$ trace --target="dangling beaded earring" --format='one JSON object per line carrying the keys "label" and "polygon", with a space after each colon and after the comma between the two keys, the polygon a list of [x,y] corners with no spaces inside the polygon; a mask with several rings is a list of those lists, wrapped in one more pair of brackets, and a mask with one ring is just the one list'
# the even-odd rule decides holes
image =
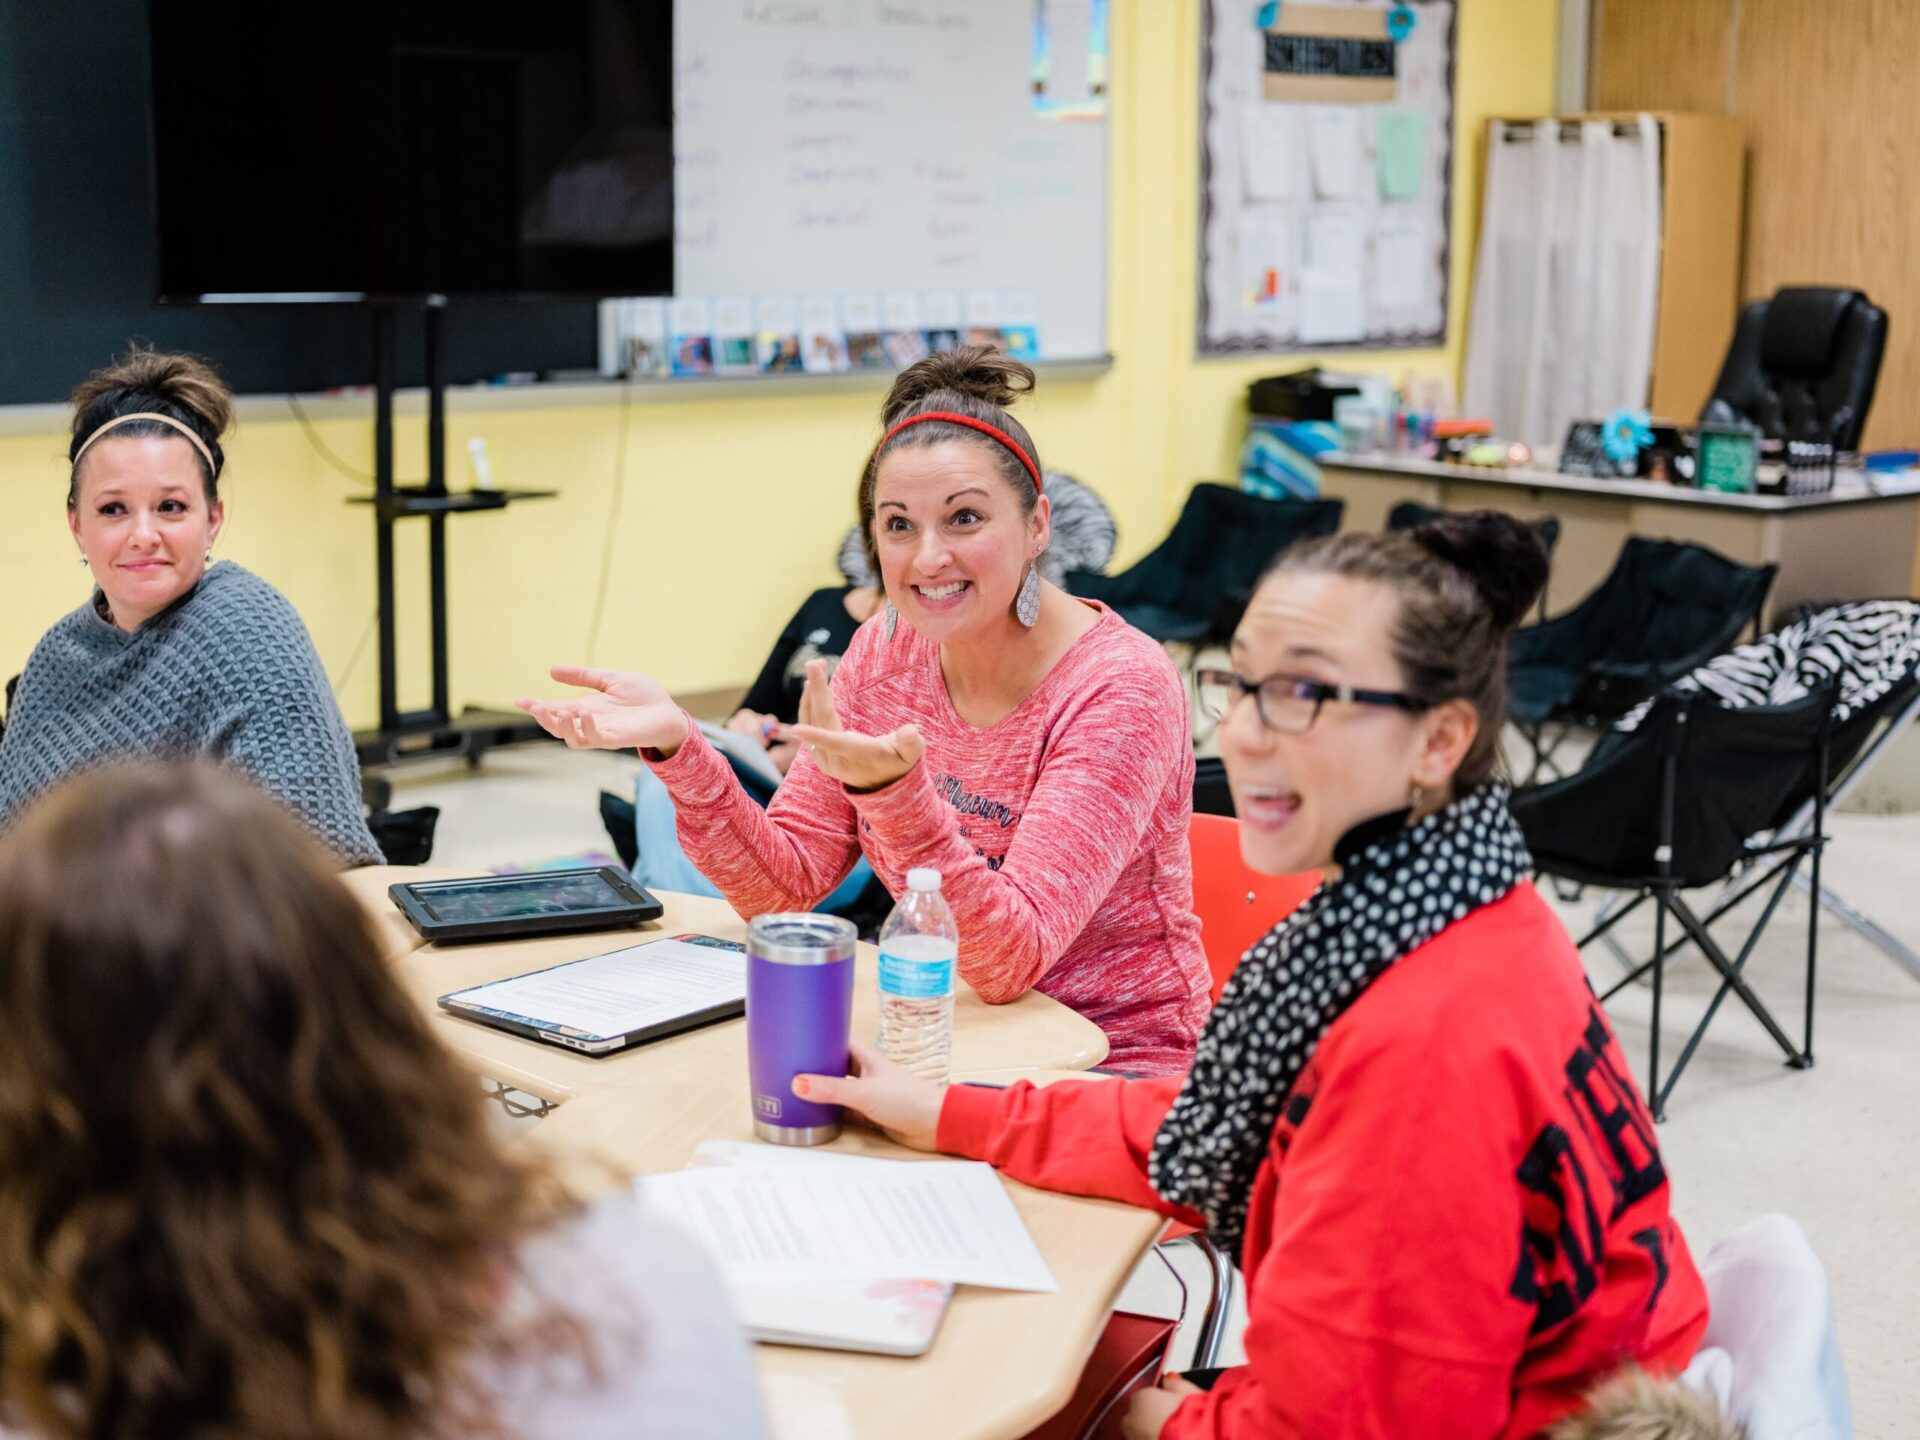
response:
{"label": "dangling beaded earring", "polygon": [[1017,594],[1015,606],[1015,616],[1024,627],[1031,628],[1036,625],[1039,617],[1041,597],[1041,582],[1037,571],[1037,555],[1030,565]]}
{"label": "dangling beaded earring", "polygon": [[890,599],[885,602],[884,630],[885,636],[890,641],[894,636],[898,621],[898,613]]}

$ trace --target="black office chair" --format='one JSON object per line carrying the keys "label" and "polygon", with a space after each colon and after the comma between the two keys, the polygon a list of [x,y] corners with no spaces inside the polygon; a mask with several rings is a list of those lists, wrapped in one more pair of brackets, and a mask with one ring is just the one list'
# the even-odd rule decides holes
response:
{"label": "black office chair", "polygon": [[1827,442],[1842,450],[1856,450],[1874,395],[1888,331],[1888,315],[1859,290],[1823,287],[1786,287],[1769,299],[1750,302],[1742,311],[1711,398],[1699,417],[1702,424],[1748,422],[1770,438]]}
{"label": "black office chair", "polygon": [[[1595,591],[1572,610],[1515,633],[1509,659],[1509,716],[1534,750],[1529,782],[1559,771],[1552,756],[1573,728],[1607,724],[1730,646],[1761,611],[1777,567],[1741,565],[1699,545],[1630,536],[1612,571]],[[1559,733],[1548,739],[1548,726],[1559,725]]]}
{"label": "black office chair", "polygon": [[[1813,1002],[1819,906],[1809,906],[1803,1041],[1797,1046],[1744,978],[1744,968],[1803,863],[1810,863],[1812,892],[1819,893],[1825,810],[1834,763],[1830,688],[1779,706],[1731,708],[1702,693],[1662,694],[1634,731],[1609,733],[1575,775],[1515,793],[1512,807],[1541,875],[1630,894],[1629,903],[1609,908],[1579,946],[1599,940],[1650,899],[1656,906],[1654,954],[1599,997],[1603,1002],[1651,970],[1652,1012],[1646,1095],[1655,1119],[1664,1119],[1666,1102],[1728,992],[1736,995],[1780,1048],[1789,1067],[1808,1068],[1813,1062]],[[1660,1069],[1660,1033],[1665,961],[1689,942],[1697,946],[1720,976],[1721,984],[1662,1087]],[[1711,928],[1747,896],[1772,886],[1757,922],[1731,956]],[[1733,879],[1736,883],[1702,916],[1681,892]],[[1810,801],[1811,823],[1796,828],[1787,824]],[[1667,921],[1679,923],[1681,938],[1668,943]]]}
{"label": "black office chair", "polygon": [[1221,643],[1229,638],[1259,578],[1276,554],[1297,540],[1332,534],[1338,529],[1343,508],[1341,500],[1270,499],[1246,494],[1222,484],[1196,484],[1172,530],[1154,550],[1120,575],[1069,574],[1068,587],[1072,594],[1105,602],[1129,622],[1157,640],[1195,644]]}

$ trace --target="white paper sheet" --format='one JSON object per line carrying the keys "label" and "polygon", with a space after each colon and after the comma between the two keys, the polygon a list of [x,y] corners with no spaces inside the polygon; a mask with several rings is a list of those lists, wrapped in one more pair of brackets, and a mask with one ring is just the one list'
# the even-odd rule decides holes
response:
{"label": "white paper sheet", "polygon": [[[946,1281],[856,1278],[833,1280],[817,1278],[803,1281],[729,1280],[726,1287],[735,1315],[753,1339],[766,1342],[897,1355],[919,1355],[931,1347],[955,1288]],[[699,1144],[690,1164],[695,1167],[859,1162],[859,1157],[758,1143],[710,1139]]]}
{"label": "white paper sheet", "polygon": [[1002,324],[1002,307],[999,293],[992,290],[978,289],[967,292],[964,301],[965,324],[970,327],[993,328]]}
{"label": "white paper sheet", "polygon": [[1293,206],[1255,206],[1241,214],[1236,235],[1240,273],[1240,299],[1243,306],[1276,314],[1290,313],[1298,283],[1299,255],[1299,224]]}
{"label": "white paper sheet", "polygon": [[1432,258],[1425,241],[1424,227],[1415,220],[1383,223],[1376,237],[1377,275],[1376,295],[1383,309],[1402,310],[1419,306],[1428,291],[1427,281]]}
{"label": "white paper sheet", "polygon": [[1296,176],[1300,170],[1301,146],[1297,107],[1253,100],[1246,106],[1241,138],[1243,155],[1244,193],[1250,201],[1290,200],[1296,195]]}
{"label": "white paper sheet", "polygon": [[958,329],[961,323],[962,307],[961,296],[955,291],[930,291],[922,298],[921,309],[922,324],[929,329]]}
{"label": "white paper sheet", "polygon": [[1359,115],[1352,106],[1319,106],[1312,109],[1308,127],[1312,174],[1316,193],[1323,199],[1353,199],[1361,193],[1363,178],[1370,180],[1372,175],[1363,175],[1363,149]]}
{"label": "white paper sheet", "polygon": [[745,954],[736,947],[678,937],[658,940],[464,991],[450,997],[548,1025],[562,1026],[588,1035],[615,1036],[663,1023],[745,998]]}
{"label": "white paper sheet", "polygon": [[744,296],[721,296],[713,300],[714,331],[720,335],[749,335],[753,328],[752,300]]}
{"label": "white paper sheet", "polygon": [[1344,343],[1363,339],[1365,332],[1365,307],[1358,273],[1329,272],[1313,266],[1301,271],[1298,319],[1298,339],[1304,344]]}
{"label": "white paper sheet", "polygon": [[674,297],[668,305],[668,320],[670,332],[675,335],[705,335],[711,333],[712,325],[710,302],[704,297],[692,296],[688,297]]}
{"label": "white paper sheet", "polygon": [[1367,227],[1363,213],[1354,206],[1316,206],[1310,212],[1307,219],[1303,264],[1326,276],[1351,275],[1357,288],[1362,271]]}
{"label": "white paper sheet", "polygon": [[644,1203],[703,1243],[731,1286],[760,1283],[843,1282],[855,1279],[920,1279],[1052,1293],[1059,1288],[991,1165],[965,1161],[896,1161],[828,1156],[811,1163],[773,1163],[700,1167],[644,1178],[638,1183]]}
{"label": "white paper sheet", "polygon": [[886,330],[893,331],[920,329],[920,301],[916,294],[905,292],[889,292],[883,296],[881,306],[883,325]]}
{"label": "white paper sheet", "polygon": [[1048,63],[1045,100],[1053,106],[1072,106],[1086,103],[1090,96],[1089,69],[1092,10],[1089,0],[1046,0],[1044,11],[1048,52]]}
{"label": "white paper sheet", "polygon": [[771,296],[761,298],[758,303],[757,316],[759,330],[781,334],[796,334],[798,329],[797,308],[794,298],[790,296]]}
{"label": "white paper sheet", "polygon": [[845,295],[841,301],[841,320],[843,328],[849,333],[876,332],[880,329],[880,307],[877,297],[866,292]]}

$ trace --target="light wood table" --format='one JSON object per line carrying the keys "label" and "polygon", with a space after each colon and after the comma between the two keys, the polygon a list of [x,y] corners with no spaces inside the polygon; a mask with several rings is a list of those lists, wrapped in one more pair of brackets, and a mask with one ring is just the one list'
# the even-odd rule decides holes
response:
{"label": "light wood table", "polygon": [[[1165,1220],[1151,1212],[1111,1202],[1055,1194],[1007,1181],[1007,1190],[1061,1286],[1055,1294],[1029,1294],[959,1287],[930,1353],[913,1359],[762,1344],[756,1347],[757,1369],[773,1434],[781,1440],[892,1440],[906,1436],[964,1440],[1009,1440],[1025,1433],[1063,1407],[1128,1275],[1164,1228]],[[703,1138],[752,1139],[744,1062],[706,1076],[646,1081],[581,1096],[532,1127],[525,1142],[549,1154],[582,1194],[622,1182],[606,1163],[637,1174],[681,1167]],[[922,1158],[869,1131],[849,1129],[828,1150],[895,1158]],[[1098,1077],[1035,1074],[1032,1078],[1077,1083],[1119,1083]]]}
{"label": "light wood table", "polygon": [[437,867],[367,866],[341,872],[342,882],[367,913],[383,958],[393,961],[423,946],[425,942],[400,910],[392,904],[387,891],[392,884],[461,878],[473,873],[465,870]]}
{"label": "light wood table", "polygon": [[[692,1074],[742,1078],[746,1075],[745,1026],[740,1020],[720,1023],[603,1057],[592,1057],[449,1015],[435,1003],[440,995],[655,939],[688,932],[744,940],[745,924],[723,900],[659,891],[665,911],[661,920],[627,930],[471,945],[425,946],[387,896],[387,887],[396,881],[459,878],[474,872],[371,866],[343,877],[372,917],[398,979],[429,1016],[443,1041],[484,1075],[556,1105],[588,1092]],[[990,1007],[962,983],[955,1001],[953,1064],[955,1076],[985,1080],[1038,1067],[1076,1071],[1099,1064],[1107,1054],[1106,1036],[1094,1023],[1036,991],[1006,1005]],[[877,951],[862,943],[856,959],[854,1034],[869,1037],[877,1032]]]}
{"label": "light wood table", "polygon": [[[1021,1435],[1064,1405],[1128,1275],[1163,1229],[1162,1218],[1118,1203],[1053,1194],[1007,1181],[1007,1189],[1061,1286],[1052,1296],[960,1288],[929,1355],[913,1359],[762,1345],[755,1352],[771,1430],[781,1440],[886,1440],[905,1435],[994,1440]],[[639,930],[469,946],[425,946],[386,896],[395,881],[459,877],[464,871],[374,867],[346,873],[348,886],[369,910],[403,985],[430,1015],[440,1036],[475,1069],[559,1106],[524,1134],[584,1194],[685,1164],[700,1140],[752,1138],[744,1023],[732,1020],[598,1060],[449,1016],[434,1004],[441,993],[688,930],[742,939],[745,924],[721,901],[661,892],[664,918]],[[1037,992],[992,1008],[963,986],[956,998],[953,1056],[955,1079],[1112,1082],[1070,1073],[1098,1064],[1108,1049],[1099,1027]],[[876,1027],[876,951],[861,944],[856,962],[854,1033],[871,1035]],[[850,1129],[829,1149],[910,1159],[911,1153],[869,1131]]]}

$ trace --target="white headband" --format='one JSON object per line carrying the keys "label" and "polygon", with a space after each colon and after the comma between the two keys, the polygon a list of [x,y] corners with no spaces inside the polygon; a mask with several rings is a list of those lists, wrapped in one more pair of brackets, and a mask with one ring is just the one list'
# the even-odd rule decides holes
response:
{"label": "white headband", "polygon": [[207,464],[210,476],[217,476],[218,468],[207,444],[191,427],[174,417],[156,412],[138,412],[119,416],[96,429],[81,446],[73,457],[72,466],[75,470],[89,448],[102,437],[117,427],[134,421],[147,420],[157,421],[176,430],[192,444]]}

